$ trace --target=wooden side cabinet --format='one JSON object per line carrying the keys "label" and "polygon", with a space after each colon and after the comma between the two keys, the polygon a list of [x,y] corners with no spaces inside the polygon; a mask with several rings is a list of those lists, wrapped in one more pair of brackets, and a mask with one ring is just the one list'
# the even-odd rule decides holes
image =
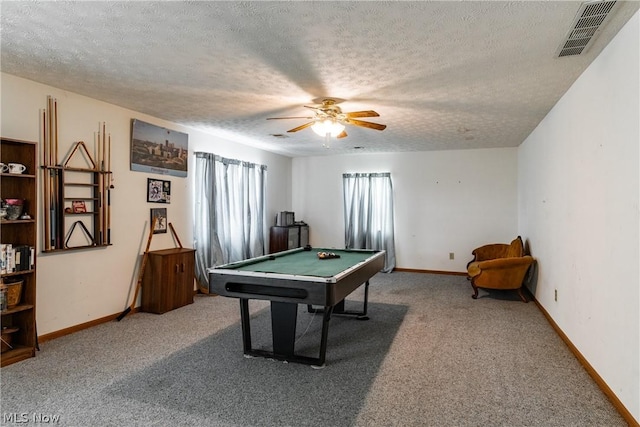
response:
{"label": "wooden side cabinet", "polygon": [[195,266],[195,249],[181,248],[173,248],[169,249],[149,251],[142,282],[141,311],[161,314],[174,309],[193,303]]}
{"label": "wooden side cabinet", "polygon": [[306,225],[292,225],[290,226],[272,226],[270,229],[270,234],[269,253],[274,253],[287,250],[305,246],[309,244],[309,227]]}
{"label": "wooden side cabinet", "polygon": [[17,218],[8,216],[0,218],[0,250],[2,258],[0,265],[0,276],[5,284],[22,283],[19,293],[19,300],[15,306],[8,307],[1,312],[2,340],[1,367],[35,356],[37,346],[36,329],[36,257],[35,253],[37,228],[37,143],[1,137],[0,146],[0,161],[6,165],[10,163],[19,163],[27,168],[20,173],[12,173],[8,170],[0,171],[0,197],[5,203],[7,199],[21,200],[23,204],[23,215]]}

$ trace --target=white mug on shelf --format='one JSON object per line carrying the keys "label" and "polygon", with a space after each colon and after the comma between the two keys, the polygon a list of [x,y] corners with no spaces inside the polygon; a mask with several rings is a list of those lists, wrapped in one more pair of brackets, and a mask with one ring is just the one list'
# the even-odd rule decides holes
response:
{"label": "white mug on shelf", "polygon": [[8,165],[8,169],[9,173],[14,174],[21,174],[26,170],[26,166],[22,164],[18,163],[9,163]]}
{"label": "white mug on shelf", "polygon": [[3,163],[0,162],[0,172],[3,173],[7,173],[9,170],[9,166],[7,164]]}

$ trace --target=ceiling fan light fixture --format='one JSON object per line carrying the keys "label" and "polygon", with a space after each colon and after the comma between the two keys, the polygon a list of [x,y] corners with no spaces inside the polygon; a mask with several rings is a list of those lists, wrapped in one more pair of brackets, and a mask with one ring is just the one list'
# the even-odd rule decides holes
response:
{"label": "ceiling fan light fixture", "polygon": [[318,135],[324,137],[328,135],[332,137],[336,137],[344,131],[345,127],[344,125],[334,120],[328,119],[316,121],[311,127],[314,132]]}

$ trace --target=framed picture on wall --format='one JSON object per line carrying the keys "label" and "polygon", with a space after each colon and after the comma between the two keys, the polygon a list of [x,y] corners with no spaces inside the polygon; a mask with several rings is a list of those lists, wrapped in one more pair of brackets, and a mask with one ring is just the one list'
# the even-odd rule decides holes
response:
{"label": "framed picture on wall", "polygon": [[132,119],[131,150],[131,170],[135,171],[183,177],[187,177],[188,169],[188,134],[150,124],[136,119]]}
{"label": "framed picture on wall", "polygon": [[153,219],[156,218],[155,226],[153,232],[155,234],[167,233],[167,208],[151,208],[150,211],[150,224],[153,224]]}
{"label": "framed picture on wall", "polygon": [[148,178],[147,189],[147,202],[159,203],[163,203],[170,204],[171,186],[171,182],[163,180]]}

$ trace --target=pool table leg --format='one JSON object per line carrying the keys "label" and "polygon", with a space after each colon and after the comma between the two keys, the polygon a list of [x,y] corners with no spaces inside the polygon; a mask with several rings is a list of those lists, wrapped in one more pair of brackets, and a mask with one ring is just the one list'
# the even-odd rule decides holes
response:
{"label": "pool table leg", "polygon": [[250,327],[250,321],[248,305],[248,299],[244,298],[240,298],[240,304],[241,322],[242,328],[243,346],[244,354],[249,355],[252,350],[251,336]]}
{"label": "pool table leg", "polygon": [[325,366],[326,353],[328,337],[328,333],[329,323],[333,309],[333,307],[328,307],[324,312],[323,318],[323,322],[321,340],[320,350],[318,359],[317,364],[312,363],[312,367],[317,368],[321,368]]}
{"label": "pool table leg", "polygon": [[[333,308],[333,313],[337,315],[345,315],[356,316],[357,320],[369,320],[369,317],[367,316],[368,304],[368,296],[369,283],[368,279],[365,283],[363,311],[357,311],[345,310],[345,301],[344,299],[336,304],[334,310]],[[309,313],[321,313],[325,312],[325,309],[316,309],[311,305],[307,305],[307,309]]]}
{"label": "pool table leg", "polygon": [[272,338],[273,351],[275,355],[290,357],[294,357],[295,338],[298,304],[271,301]]}
{"label": "pool table leg", "polygon": [[363,310],[357,318],[359,320],[368,320],[367,314],[368,304],[368,296],[369,282],[367,279],[365,286],[365,290]]}
{"label": "pool table leg", "polygon": [[323,321],[319,354],[318,358],[296,355],[294,351],[295,341],[295,330],[298,304],[292,303],[276,303],[272,301],[272,327],[273,351],[271,352],[252,348],[248,299],[244,298],[240,298],[240,306],[243,344],[243,348],[245,357],[263,357],[300,363],[308,364],[315,368],[323,368],[325,364],[328,336],[329,322],[333,311],[333,307],[327,307],[323,312]]}

